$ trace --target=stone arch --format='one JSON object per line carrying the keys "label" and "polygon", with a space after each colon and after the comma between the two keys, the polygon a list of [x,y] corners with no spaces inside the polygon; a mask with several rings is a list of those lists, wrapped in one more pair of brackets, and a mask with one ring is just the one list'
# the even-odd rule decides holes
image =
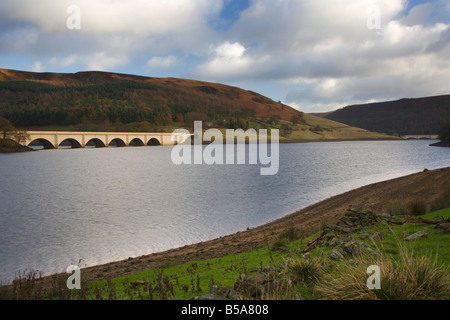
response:
{"label": "stone arch", "polygon": [[67,138],[60,142],[58,148],[70,147],[70,148],[74,149],[78,148],[82,148],[82,146],[76,139],[72,138]]}
{"label": "stone arch", "polygon": [[97,138],[92,138],[86,143],[85,147],[90,148],[102,148],[106,147],[104,143],[104,142]]}
{"label": "stone arch", "polygon": [[35,139],[28,144],[29,147],[37,149],[42,149],[40,148],[47,149],[55,149],[55,147],[51,142],[46,139],[42,138],[38,138],[36,139]]}
{"label": "stone arch", "polygon": [[144,142],[139,138],[135,138],[131,140],[129,144],[130,147],[136,147],[145,146]]}
{"label": "stone arch", "polygon": [[147,145],[150,146],[160,146],[161,144],[161,143],[158,139],[154,138],[152,138],[148,141]]}
{"label": "stone arch", "polygon": [[112,139],[109,143],[109,147],[125,147],[126,145],[126,144],[122,139],[118,138],[116,138]]}

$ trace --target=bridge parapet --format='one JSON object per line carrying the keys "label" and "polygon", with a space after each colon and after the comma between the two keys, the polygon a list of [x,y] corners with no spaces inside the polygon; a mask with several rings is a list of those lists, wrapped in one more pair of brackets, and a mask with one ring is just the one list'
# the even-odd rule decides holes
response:
{"label": "bridge parapet", "polygon": [[429,139],[434,140],[439,138],[439,135],[404,135],[400,137],[403,139],[418,139],[416,140],[423,139]]}

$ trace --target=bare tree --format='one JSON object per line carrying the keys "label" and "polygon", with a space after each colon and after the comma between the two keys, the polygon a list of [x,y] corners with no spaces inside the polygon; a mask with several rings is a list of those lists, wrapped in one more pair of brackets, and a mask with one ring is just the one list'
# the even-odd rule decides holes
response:
{"label": "bare tree", "polygon": [[16,130],[14,134],[15,138],[15,139],[19,144],[24,143],[30,138],[30,136],[27,131],[19,130],[17,132]]}

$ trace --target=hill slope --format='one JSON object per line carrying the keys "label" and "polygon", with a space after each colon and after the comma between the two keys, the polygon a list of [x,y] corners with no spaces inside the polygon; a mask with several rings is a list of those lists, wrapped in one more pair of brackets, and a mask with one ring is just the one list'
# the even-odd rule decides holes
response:
{"label": "hill slope", "polygon": [[213,120],[253,116],[269,118],[275,116],[288,121],[300,112],[290,107],[273,101],[256,93],[224,85],[183,79],[161,78],[152,78],[130,75],[101,72],[81,72],[73,74],[37,73],[0,69],[0,113],[18,126],[58,124],[75,124],[88,121],[97,123],[114,122],[119,121],[123,123],[146,121],[162,124],[166,124],[177,118],[182,118],[191,113],[201,113],[197,117]]}
{"label": "hill slope", "polygon": [[450,95],[439,96],[410,99],[403,99],[395,101],[358,105],[354,105],[343,108],[324,116],[329,119],[369,130],[391,134],[408,135],[432,135],[439,134],[442,128],[450,119]]}
{"label": "hill slope", "polygon": [[167,78],[156,78],[104,72],[81,72],[73,74],[49,73],[37,73],[0,69],[0,116],[9,120],[17,127],[31,129],[101,131],[130,131],[171,130],[175,127],[192,127],[193,120],[201,120],[210,127],[226,128],[283,129],[283,139],[308,140],[341,139],[383,139],[387,136],[352,127],[321,118],[306,114],[254,92],[221,84],[183,79]]}

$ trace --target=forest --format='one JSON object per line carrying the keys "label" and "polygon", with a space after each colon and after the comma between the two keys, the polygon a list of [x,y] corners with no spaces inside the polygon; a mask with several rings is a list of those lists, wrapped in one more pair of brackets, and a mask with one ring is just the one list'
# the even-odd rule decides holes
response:
{"label": "forest", "polygon": [[67,126],[83,124],[94,124],[98,125],[113,124],[126,124],[143,122],[160,126],[170,125],[174,122],[190,126],[194,120],[200,120],[214,122],[215,126],[229,126],[240,127],[245,126],[246,119],[254,117],[255,111],[235,99],[240,91],[224,93],[212,87],[166,87],[143,82],[127,81],[61,85],[54,85],[40,82],[23,80],[12,80],[8,81],[0,81],[0,117],[7,118],[15,127],[56,126]]}

